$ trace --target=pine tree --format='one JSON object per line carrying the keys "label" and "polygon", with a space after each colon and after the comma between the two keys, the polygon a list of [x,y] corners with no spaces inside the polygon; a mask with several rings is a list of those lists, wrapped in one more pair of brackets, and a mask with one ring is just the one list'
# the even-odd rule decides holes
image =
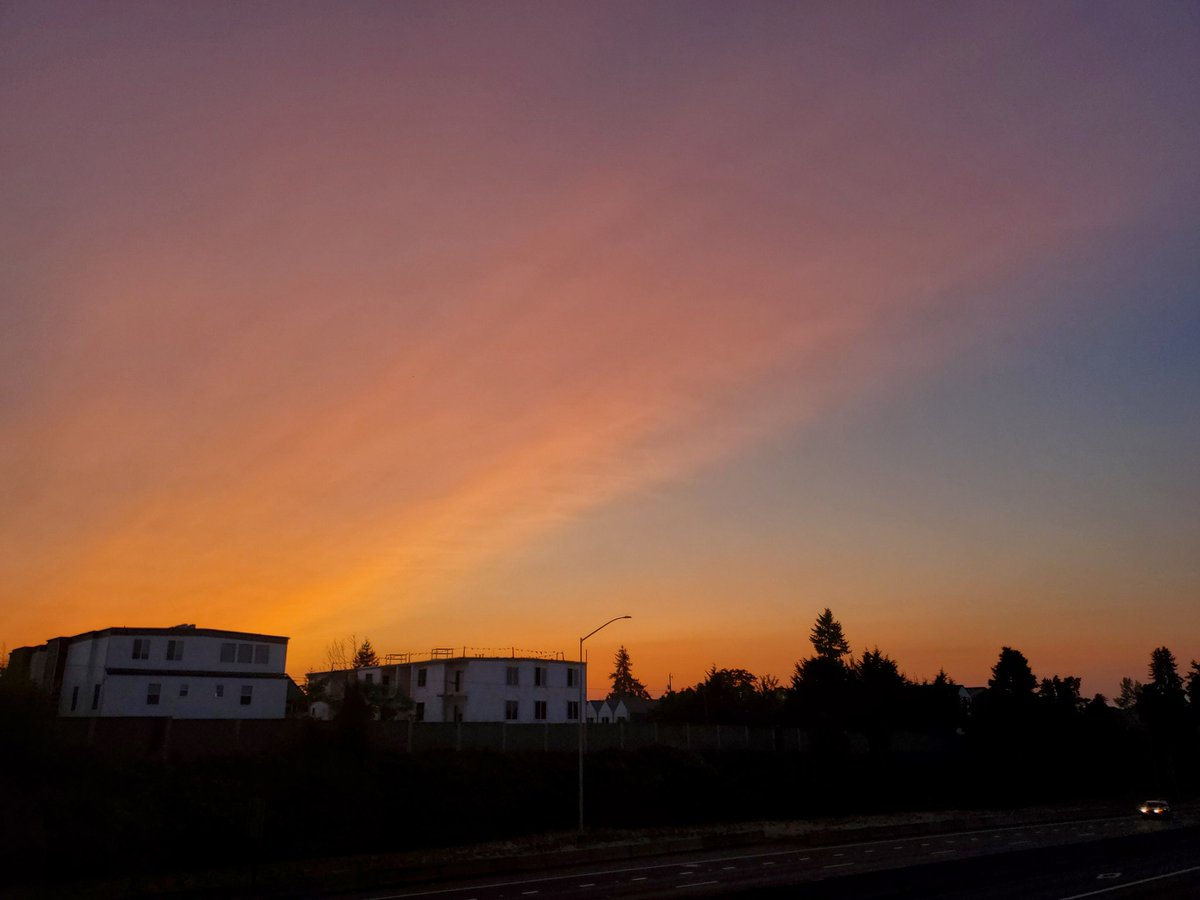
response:
{"label": "pine tree", "polygon": [[992,670],[993,676],[988,683],[989,690],[997,695],[1015,698],[1032,697],[1038,682],[1032,671],[1026,658],[1020,651],[1006,646],[1002,648],[998,659]]}
{"label": "pine tree", "polygon": [[626,648],[622,645],[618,649],[615,659],[615,668],[610,677],[612,681],[612,688],[609,695],[609,699],[631,698],[650,699],[649,693],[643,684],[632,674],[630,657]]}
{"label": "pine tree", "polygon": [[368,638],[364,638],[363,642],[360,644],[355,653],[352,664],[353,668],[359,668],[377,666],[379,663],[378,657],[371,644]]}
{"label": "pine tree", "polygon": [[818,657],[840,661],[842,657],[850,653],[850,648],[840,623],[834,619],[831,609],[827,608],[818,617],[810,634],[810,638]]}

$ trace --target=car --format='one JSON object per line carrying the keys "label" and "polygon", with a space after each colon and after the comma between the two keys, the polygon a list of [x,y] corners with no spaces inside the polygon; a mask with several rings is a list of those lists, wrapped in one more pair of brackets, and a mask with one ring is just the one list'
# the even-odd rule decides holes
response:
{"label": "car", "polygon": [[1170,817],[1171,811],[1169,803],[1164,800],[1147,800],[1140,805],[1139,810],[1141,817],[1145,819],[1162,819]]}

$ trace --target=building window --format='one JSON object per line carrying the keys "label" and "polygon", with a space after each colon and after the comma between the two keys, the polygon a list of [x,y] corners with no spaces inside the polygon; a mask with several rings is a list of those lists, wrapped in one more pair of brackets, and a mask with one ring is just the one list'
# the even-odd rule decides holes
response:
{"label": "building window", "polygon": [[572,667],[566,670],[567,680],[567,687],[573,687],[577,686],[577,670]]}
{"label": "building window", "polygon": [[150,641],[147,639],[134,639],[131,658],[137,660],[144,660],[149,658],[149,649]]}
{"label": "building window", "polygon": [[427,682],[427,669],[423,668],[417,669],[417,687],[425,687]]}
{"label": "building window", "polygon": [[547,705],[546,701],[535,701],[534,706],[534,716],[535,720],[544,721],[547,717]]}
{"label": "building window", "polygon": [[169,661],[178,661],[183,659],[183,640],[168,640],[167,644],[166,659]]}
{"label": "building window", "polygon": [[189,685],[186,683],[184,683],[179,685],[179,697],[184,698],[188,697],[189,693]]}
{"label": "building window", "polygon": [[569,720],[578,720],[579,716],[579,701],[567,701],[567,709],[566,718]]}
{"label": "building window", "polygon": [[240,705],[245,706],[251,706],[253,690],[253,685],[244,685],[241,689]]}
{"label": "building window", "polygon": [[514,721],[518,719],[519,711],[519,705],[517,700],[507,700],[505,704],[505,719],[508,721]]}
{"label": "building window", "polygon": [[506,670],[506,685],[511,686],[519,686],[519,667],[515,666],[509,666]]}
{"label": "building window", "polygon": [[387,689],[390,685],[391,678],[389,674],[383,673],[381,676],[381,683],[384,689]]}
{"label": "building window", "polygon": [[535,686],[546,686],[548,682],[547,677],[547,668],[538,666],[534,668],[534,682]]}
{"label": "building window", "polygon": [[236,655],[237,645],[234,643],[222,643],[220,647],[220,662],[225,663],[232,663],[236,661]]}
{"label": "building window", "polygon": [[251,664],[253,656],[253,645],[249,644],[239,644],[237,651],[237,662],[240,664]]}
{"label": "building window", "polygon": [[462,680],[463,672],[459,670],[454,673],[454,692],[459,694],[462,690]]}
{"label": "building window", "polygon": [[95,684],[93,690],[91,709],[97,711],[99,703],[101,688],[100,684]]}
{"label": "building window", "polygon": [[73,713],[77,709],[79,692],[79,687],[75,686],[72,690],[70,709]]}
{"label": "building window", "polygon": [[264,644],[254,645],[254,664],[266,665],[269,661],[269,645]]}
{"label": "building window", "polygon": [[423,722],[425,717],[425,702],[418,702],[415,706],[414,720],[418,722]]}
{"label": "building window", "polygon": [[374,673],[364,673],[364,682],[369,685],[374,683]]}
{"label": "building window", "polygon": [[157,683],[149,683],[146,701],[147,705],[159,705],[161,690],[161,684]]}
{"label": "building window", "polygon": [[214,688],[214,696],[217,698],[224,698],[224,684],[217,684]]}

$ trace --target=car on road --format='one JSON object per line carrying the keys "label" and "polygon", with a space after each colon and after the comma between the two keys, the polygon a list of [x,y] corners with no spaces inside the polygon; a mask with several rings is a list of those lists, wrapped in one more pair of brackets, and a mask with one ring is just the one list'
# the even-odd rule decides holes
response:
{"label": "car on road", "polygon": [[1143,819],[1162,819],[1170,817],[1171,811],[1169,803],[1164,800],[1146,800],[1139,806],[1139,813]]}

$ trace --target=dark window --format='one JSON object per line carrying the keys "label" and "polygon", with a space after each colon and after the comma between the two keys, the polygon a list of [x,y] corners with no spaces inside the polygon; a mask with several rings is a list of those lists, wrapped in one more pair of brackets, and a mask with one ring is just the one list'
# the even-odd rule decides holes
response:
{"label": "dark window", "polygon": [[101,689],[101,685],[95,684],[93,689],[93,693],[91,707],[92,711],[98,709]]}
{"label": "dark window", "polygon": [[240,664],[250,664],[252,661],[253,649],[253,645],[249,644],[239,644],[237,651],[237,662]]}
{"label": "dark window", "polygon": [[236,651],[237,645],[234,643],[222,643],[220,647],[220,662],[225,663],[232,663],[236,661]]}
{"label": "dark window", "polygon": [[427,669],[423,668],[417,670],[417,687],[425,687],[427,682]]}
{"label": "dark window", "polygon": [[537,720],[546,720],[547,716],[547,705],[546,701],[535,701],[534,706],[534,718]]}
{"label": "dark window", "polygon": [[186,683],[184,683],[179,686],[179,697],[184,698],[189,695],[189,685]]}
{"label": "dark window", "polygon": [[149,645],[150,643],[148,639],[134,639],[131,658],[137,660],[149,659]]}
{"label": "dark window", "polygon": [[462,691],[462,680],[463,672],[460,670],[455,672],[454,679],[454,691],[457,693]]}
{"label": "dark window", "polygon": [[224,684],[217,684],[214,688],[214,696],[217,698],[223,698],[224,694]]}
{"label": "dark window", "polygon": [[415,713],[414,715],[415,721],[420,722],[424,721],[425,711],[425,702],[418,702],[415,706]]}
{"label": "dark window", "polygon": [[517,700],[507,700],[505,706],[505,719],[509,721],[514,721],[518,719],[519,711],[519,705]]}
{"label": "dark window", "polygon": [[576,668],[569,668],[566,670],[567,674],[567,686],[572,687],[576,686]]}
{"label": "dark window", "polygon": [[75,686],[72,690],[72,694],[70,708],[71,711],[75,711],[77,708],[79,692],[79,687]]}
{"label": "dark window", "polygon": [[578,720],[579,716],[579,701],[567,701],[567,709],[566,718],[569,720]]}
{"label": "dark window", "polygon": [[374,673],[364,673],[364,679],[365,683],[369,685],[374,683]]}
{"label": "dark window", "polygon": [[263,644],[254,645],[254,663],[264,665],[268,664],[269,660],[269,645]]}
{"label": "dark window", "polygon": [[381,675],[381,682],[383,687],[386,688],[390,686],[391,679],[389,674],[385,673]]}
{"label": "dark window", "polygon": [[534,672],[535,686],[545,686],[547,683],[547,669],[544,667],[535,667]]}
{"label": "dark window", "polygon": [[244,685],[241,689],[240,705],[246,706],[251,705],[253,692],[253,686],[249,685]]}
{"label": "dark window", "polygon": [[515,686],[519,685],[519,667],[513,666],[509,666],[506,670],[506,685],[511,686]]}
{"label": "dark window", "polygon": [[166,657],[167,661],[177,661],[183,659],[183,640],[168,640],[167,646]]}
{"label": "dark window", "polygon": [[159,705],[161,690],[161,684],[157,683],[150,683],[148,686],[148,691],[146,701],[147,705]]}

